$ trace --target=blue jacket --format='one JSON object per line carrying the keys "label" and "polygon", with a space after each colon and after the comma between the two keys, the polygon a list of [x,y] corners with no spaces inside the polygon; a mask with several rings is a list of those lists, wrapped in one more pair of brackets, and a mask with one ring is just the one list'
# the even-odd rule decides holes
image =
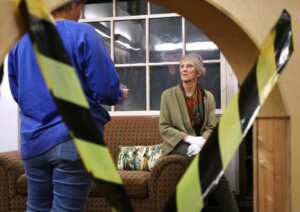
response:
{"label": "blue jacket", "polygon": [[[19,104],[20,110],[21,155],[22,159],[28,159],[43,153],[58,144],[70,139],[70,136],[66,127],[46,86],[37,63],[29,36],[26,34],[10,53],[8,60],[8,67],[10,88],[15,101]],[[108,113],[100,104],[113,105],[117,103],[122,97],[123,93],[119,88],[120,82],[119,77],[103,43],[94,28],[87,24],[65,20],[56,22],[57,28],[72,64],[76,71],[81,83],[83,89],[91,108],[92,113],[100,130],[103,130],[105,123],[109,121],[110,117]]]}

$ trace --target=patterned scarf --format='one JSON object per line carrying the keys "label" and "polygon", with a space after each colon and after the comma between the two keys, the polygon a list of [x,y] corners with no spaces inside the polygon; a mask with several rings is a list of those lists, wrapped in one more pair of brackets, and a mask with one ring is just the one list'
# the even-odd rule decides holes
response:
{"label": "patterned scarf", "polygon": [[[203,96],[203,92],[200,86],[201,85],[198,85],[193,95],[194,96],[188,97],[185,94],[185,99],[188,111],[191,124],[193,128],[194,128],[197,135],[198,136],[200,136],[200,131],[202,127],[204,120],[204,113]],[[182,85],[181,87],[184,93],[183,87]]]}

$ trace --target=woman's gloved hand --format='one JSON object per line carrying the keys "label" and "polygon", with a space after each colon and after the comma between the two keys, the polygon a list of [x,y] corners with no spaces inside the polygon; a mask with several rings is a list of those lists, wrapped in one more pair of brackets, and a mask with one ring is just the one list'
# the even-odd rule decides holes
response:
{"label": "woman's gloved hand", "polygon": [[204,137],[200,136],[192,136],[188,135],[185,139],[185,142],[189,143],[191,145],[188,147],[187,156],[190,157],[199,153],[203,147],[206,141],[206,139]]}
{"label": "woman's gloved hand", "polygon": [[204,145],[206,141],[206,139],[204,137],[200,136],[192,136],[188,135],[185,140],[185,142],[189,143],[190,144],[196,144],[200,149],[201,150]]}
{"label": "woman's gloved hand", "polygon": [[188,147],[187,156],[190,157],[195,155],[199,153],[201,149],[197,144],[194,143],[192,144]]}

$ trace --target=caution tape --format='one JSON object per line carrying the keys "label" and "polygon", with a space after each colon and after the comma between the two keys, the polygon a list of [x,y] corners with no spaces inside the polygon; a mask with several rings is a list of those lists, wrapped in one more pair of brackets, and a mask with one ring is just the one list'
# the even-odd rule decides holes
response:
{"label": "caution tape", "polygon": [[59,111],[69,129],[72,138],[82,159],[87,171],[92,175],[96,184],[104,191],[103,194],[114,210],[127,211],[133,211],[131,204],[128,198],[109,151],[104,142],[103,137],[97,128],[96,124],[90,110],[89,105],[82,90],[79,80],[74,69],[71,64],[58,33],[53,23],[53,20],[49,10],[43,0],[21,0],[19,3],[19,10],[24,22],[28,29],[30,37],[33,43],[33,47],[44,78],[48,88],[53,97]]}
{"label": "caution tape", "polygon": [[3,68],[3,63],[0,67],[0,85],[1,85],[4,73]]}
{"label": "caution tape", "polygon": [[178,183],[175,191],[164,208],[164,212],[175,211],[183,212],[187,211],[192,212],[200,212],[208,198],[209,194],[214,190],[230,161],[252,124],[259,110],[276,83],[284,67],[288,61],[293,51],[293,46],[291,24],[291,17],[285,9],[275,26],[267,38],[262,47],[261,52],[255,64],[240,89],[239,93],[235,96],[226,109],[221,117],[219,122],[201,151],[193,160],[187,170]]}

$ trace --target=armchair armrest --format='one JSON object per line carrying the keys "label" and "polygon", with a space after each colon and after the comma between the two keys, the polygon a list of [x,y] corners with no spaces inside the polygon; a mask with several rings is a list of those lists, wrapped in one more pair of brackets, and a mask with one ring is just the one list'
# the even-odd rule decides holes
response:
{"label": "armchair armrest", "polygon": [[175,191],[176,185],[188,166],[188,162],[186,158],[182,156],[178,155],[167,155],[169,156],[164,156],[160,158],[155,166],[151,172],[149,185],[150,195],[151,197],[153,195],[157,202],[157,207],[158,205],[157,211],[161,211],[171,195]]}
{"label": "armchair armrest", "polygon": [[16,195],[16,184],[18,177],[24,173],[24,171],[20,157],[19,151],[8,151],[10,152],[6,152],[0,153],[0,211],[9,211],[9,202],[12,197]]}

